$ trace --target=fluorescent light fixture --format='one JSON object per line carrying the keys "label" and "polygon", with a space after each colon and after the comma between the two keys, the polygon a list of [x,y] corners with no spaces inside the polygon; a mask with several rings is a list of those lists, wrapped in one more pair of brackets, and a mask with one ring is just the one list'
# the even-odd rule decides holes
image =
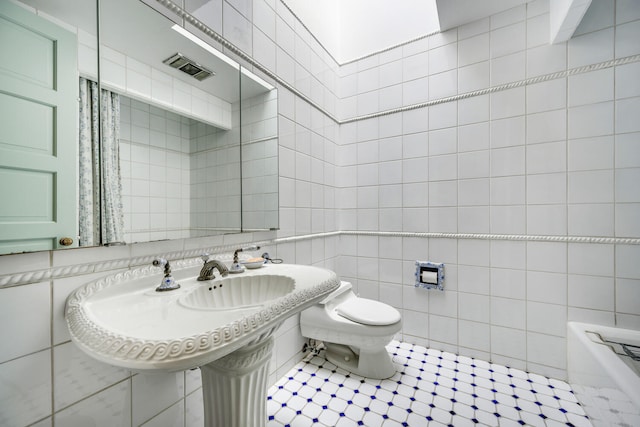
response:
{"label": "fluorescent light fixture", "polygon": [[239,70],[240,68],[239,64],[228,57],[200,38],[177,24],[174,24],[171,28],[180,34],[193,42],[226,63],[233,67],[234,69]]}
{"label": "fluorescent light fixture", "polygon": [[274,89],[274,86],[273,86],[255,74],[243,67],[241,69],[241,73],[243,74],[257,83],[269,91]]}

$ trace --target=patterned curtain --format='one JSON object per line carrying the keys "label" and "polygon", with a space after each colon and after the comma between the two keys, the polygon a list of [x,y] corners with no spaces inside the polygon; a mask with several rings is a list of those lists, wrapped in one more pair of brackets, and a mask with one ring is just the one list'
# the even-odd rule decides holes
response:
{"label": "patterned curtain", "polygon": [[[123,236],[124,220],[121,194],[122,190],[119,157],[120,112],[119,94],[102,89],[100,103],[102,112],[98,115],[98,85],[94,82],[80,77],[79,148],[79,246],[92,246],[100,244],[111,244],[124,242]],[[98,129],[99,124],[101,133],[100,139]]]}

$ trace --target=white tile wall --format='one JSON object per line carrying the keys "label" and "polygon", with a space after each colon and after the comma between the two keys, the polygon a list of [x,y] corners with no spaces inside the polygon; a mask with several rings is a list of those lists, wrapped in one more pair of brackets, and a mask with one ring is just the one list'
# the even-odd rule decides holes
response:
{"label": "white tile wall", "polygon": [[[402,116],[403,143],[380,139],[378,203],[379,231],[404,231],[565,236],[639,237],[640,197],[633,183],[638,182],[637,123],[639,96],[635,62],[452,101],[388,116]],[[561,375],[564,369],[564,324],[568,318],[598,319],[605,322],[632,322],[639,314],[636,306],[622,308],[614,296],[621,285],[625,295],[635,295],[632,285],[620,275],[638,277],[629,260],[634,247],[587,243],[493,241],[485,248],[473,248],[469,240],[459,240],[453,251],[430,238],[429,250],[403,249],[404,286],[412,286],[412,259],[447,261],[447,289],[458,291],[458,330],[474,321],[482,325],[475,328],[491,341],[473,340],[469,332],[460,332],[444,338],[450,328],[435,293],[424,297],[422,305],[412,299],[418,291],[413,291],[403,306],[411,323],[418,318],[417,310],[429,314],[427,332],[413,324],[404,326],[404,339],[429,340],[445,345],[458,345],[468,351],[489,352],[493,358]],[[549,1],[541,0],[430,38],[428,48],[408,45],[379,65],[378,81],[387,86],[429,78],[428,97],[432,100],[636,54],[637,18],[617,18],[621,22],[614,30],[613,9],[608,2],[595,1],[572,40],[559,45],[548,45]],[[370,228],[375,222],[370,220],[372,204],[365,210],[344,212],[342,225],[366,222]],[[348,178],[347,170],[336,179],[339,187],[351,190],[363,184]],[[422,102],[418,95],[405,90],[401,105]],[[418,135],[428,131],[428,152],[419,151]],[[375,75],[375,59],[367,64],[367,76]],[[386,88],[379,91],[381,103],[391,92]],[[369,196],[357,191],[361,207]],[[386,160],[402,161],[400,182],[397,165]],[[363,255],[357,252],[349,257],[354,262]],[[349,72],[344,84],[358,76]],[[490,316],[477,308],[483,303]],[[389,213],[402,207],[403,215]],[[536,348],[548,345],[548,354]],[[376,182],[368,181],[367,194]],[[355,110],[341,117],[353,117]],[[475,259],[470,254],[486,254]]]}
{"label": "white tile wall", "polygon": [[[640,237],[640,201],[634,183],[640,166],[638,115],[640,108],[636,62],[454,102],[449,102],[339,126],[284,88],[279,88],[280,237],[335,230],[442,232]],[[470,239],[379,237],[376,255],[369,239],[341,236],[279,245],[270,252],[290,262],[313,263],[332,268],[366,294],[393,304],[403,312],[403,340],[485,357],[515,367],[563,377],[565,366],[563,323],[569,318],[640,327],[638,246],[493,240],[489,243]],[[538,0],[498,15],[339,68],[278,1],[256,0],[251,11],[222,4],[234,14],[216,28],[324,108],[343,119],[546,74],[638,53],[639,11],[634,2],[616,0],[616,28],[604,0],[596,0],[577,36],[565,44],[547,45],[548,0]],[[5,349],[0,365],[0,401],[6,409],[0,424],[26,425],[40,421],[68,425],[129,425],[140,422],[202,425],[202,403],[197,375],[167,376],[157,381],[169,384],[160,406],[150,405],[143,376],[129,376],[98,391],[92,373],[78,379],[86,386],[66,396],[70,406],[54,396],[66,387],[54,358],[73,348],[65,333],[62,313],[65,294],[92,276],[78,277],[0,290],[4,293],[40,293],[52,305],[53,327],[41,311],[24,322],[43,322],[18,344],[22,350]],[[165,74],[128,67],[113,59],[114,85],[145,75],[152,84],[141,81],[136,88],[160,102],[191,107],[194,94],[177,84],[170,88]],[[444,294],[413,288],[413,263],[417,258],[445,262],[447,275]],[[299,359],[300,336],[294,319],[280,330],[271,381]],[[59,252],[0,257],[2,274],[48,268]],[[124,248],[132,257],[198,246],[194,239]],[[69,265],[94,261],[105,254],[82,248],[59,262]],[[129,139],[146,141],[152,130],[150,126],[122,129]],[[151,188],[132,184],[130,189],[150,198]]]}

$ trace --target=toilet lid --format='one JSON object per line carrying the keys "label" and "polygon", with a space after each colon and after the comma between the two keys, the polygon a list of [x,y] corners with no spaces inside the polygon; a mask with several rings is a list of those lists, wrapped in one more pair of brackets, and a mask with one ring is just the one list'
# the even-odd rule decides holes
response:
{"label": "toilet lid", "polygon": [[394,308],[386,304],[377,301],[361,298],[355,298],[346,301],[336,307],[336,312],[341,316],[358,323],[369,325],[388,325],[393,324],[401,320],[400,313]]}

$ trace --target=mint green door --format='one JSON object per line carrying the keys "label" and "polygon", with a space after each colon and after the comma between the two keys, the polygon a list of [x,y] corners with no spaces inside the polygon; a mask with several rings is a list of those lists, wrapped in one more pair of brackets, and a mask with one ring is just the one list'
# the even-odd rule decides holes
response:
{"label": "mint green door", "polygon": [[[2,0],[0,4],[0,253],[9,253],[77,246],[76,181],[78,85],[77,56],[77,42],[74,34],[8,1]],[[64,238],[71,238],[74,242],[65,246]]]}

